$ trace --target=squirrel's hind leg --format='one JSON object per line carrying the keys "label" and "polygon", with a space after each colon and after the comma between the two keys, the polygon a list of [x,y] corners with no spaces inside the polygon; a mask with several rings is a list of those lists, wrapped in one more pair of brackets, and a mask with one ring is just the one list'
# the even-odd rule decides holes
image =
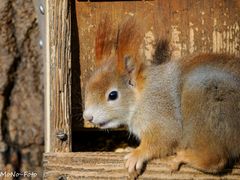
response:
{"label": "squirrel's hind leg", "polygon": [[206,150],[200,151],[198,149],[198,151],[190,149],[185,149],[187,150],[181,150],[177,152],[176,156],[171,157],[170,167],[172,172],[178,170],[181,164],[186,164],[194,168],[204,172],[211,173],[218,173],[222,171],[225,167],[227,163],[227,158],[221,157],[217,155],[214,153],[210,153],[210,152]]}

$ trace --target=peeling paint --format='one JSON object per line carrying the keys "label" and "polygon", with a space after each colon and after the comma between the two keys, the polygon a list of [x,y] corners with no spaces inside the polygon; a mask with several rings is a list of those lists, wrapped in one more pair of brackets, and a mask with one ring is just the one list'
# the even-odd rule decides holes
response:
{"label": "peeling paint", "polygon": [[217,20],[218,19],[214,18],[214,24],[213,22],[214,28],[217,24]]}
{"label": "peeling paint", "polygon": [[132,16],[136,15],[132,12],[125,12],[126,15]]}
{"label": "peeling paint", "polygon": [[180,41],[179,35],[181,34],[181,31],[178,30],[178,26],[174,25],[172,26],[171,27],[172,31],[171,33],[171,37],[172,53],[172,57],[178,59],[176,58],[180,58],[181,56],[182,47]]}
{"label": "peeling paint", "polygon": [[92,28],[93,30],[94,26],[95,25],[90,24],[87,28],[87,32],[90,33],[91,31]]}
{"label": "peeling paint", "polygon": [[189,28],[190,26],[189,33],[189,53],[193,53],[195,49],[194,46],[194,30],[193,25],[195,25],[191,22],[189,22]]}
{"label": "peeling paint", "polygon": [[[216,28],[215,28],[214,29],[212,35],[212,39],[213,45],[212,43],[213,48],[213,52],[227,52],[232,54],[239,55],[239,49],[238,51],[239,45],[238,38],[234,38],[233,40],[233,37],[239,36],[239,25],[237,22],[231,26],[229,26],[225,29],[227,30],[221,31],[222,32],[216,30]],[[218,20],[214,19],[214,27],[217,25],[217,21]]]}
{"label": "peeling paint", "polygon": [[155,44],[155,39],[154,35],[152,31],[147,31],[149,32],[145,33],[144,40],[144,47],[143,51],[145,58],[146,61],[149,62],[153,59],[153,55],[155,50],[154,46]]}

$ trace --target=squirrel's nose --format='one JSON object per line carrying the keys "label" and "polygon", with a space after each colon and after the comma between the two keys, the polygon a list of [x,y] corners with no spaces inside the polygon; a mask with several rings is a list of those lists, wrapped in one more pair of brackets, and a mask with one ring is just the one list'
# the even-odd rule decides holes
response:
{"label": "squirrel's nose", "polygon": [[88,120],[86,121],[92,122],[93,120],[93,116],[89,114],[88,115],[85,111],[83,114],[83,116],[84,120]]}

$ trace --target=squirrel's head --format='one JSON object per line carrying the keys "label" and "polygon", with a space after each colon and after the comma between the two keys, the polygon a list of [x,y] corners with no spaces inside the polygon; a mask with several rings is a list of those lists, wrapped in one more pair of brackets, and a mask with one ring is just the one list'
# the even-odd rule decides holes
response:
{"label": "squirrel's head", "polygon": [[109,22],[106,19],[98,25],[96,40],[96,57],[95,61],[97,68],[93,75],[91,76],[86,85],[85,92],[85,110],[83,115],[85,120],[87,120],[97,125],[102,128],[115,128],[122,124],[128,124],[134,111],[138,99],[142,90],[145,79],[144,76],[144,71],[145,67],[140,58],[139,53],[140,44],[141,37],[139,33],[136,29],[135,23],[131,18],[118,29],[115,38]]}

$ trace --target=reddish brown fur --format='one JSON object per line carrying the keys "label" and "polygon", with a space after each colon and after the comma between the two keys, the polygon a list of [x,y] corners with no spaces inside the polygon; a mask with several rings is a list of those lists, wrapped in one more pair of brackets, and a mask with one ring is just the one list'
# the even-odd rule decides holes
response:
{"label": "reddish brown fur", "polygon": [[123,73],[125,68],[124,57],[127,56],[131,56],[136,63],[140,65],[141,61],[138,55],[139,53],[140,44],[142,36],[140,32],[137,29],[135,20],[130,18],[131,19],[129,19],[121,25],[118,33],[117,42],[117,46],[116,53],[118,61],[118,71],[121,73]]}
{"label": "reddish brown fur", "polygon": [[199,170],[211,173],[216,173],[220,171],[226,166],[227,160],[228,159],[225,159],[220,156],[218,156],[215,152],[211,152],[206,149],[199,149],[196,151],[189,149],[185,150],[183,150],[179,151],[175,157],[173,157],[170,159],[172,164],[170,164],[172,168],[172,170],[178,170],[180,165],[183,164],[187,164]]}
{"label": "reddish brown fur", "polygon": [[115,56],[117,57],[117,69],[120,73],[124,73],[125,64],[124,63],[124,57],[127,56],[131,56],[136,63],[141,64],[141,61],[139,55],[139,50],[142,38],[142,34],[138,29],[136,25],[135,19],[131,18],[127,20],[121,25],[120,26],[117,33],[112,30],[112,25],[111,21],[107,18],[103,18],[105,19],[99,23],[96,34],[95,47],[96,58],[95,61],[97,66],[101,65],[101,64],[107,60],[107,58],[111,56],[112,52],[115,52]]}
{"label": "reddish brown fur", "polygon": [[136,79],[136,87],[140,93],[143,89],[145,84],[145,79],[146,77],[144,75],[144,68],[146,68],[142,65],[139,69]]}
{"label": "reddish brown fur", "polygon": [[[120,26],[116,37],[111,29],[109,21],[99,25],[96,42],[96,64],[101,65],[92,77],[86,90],[87,98],[90,102],[85,111],[85,116],[92,120],[96,124],[100,124],[108,119],[106,128],[118,127],[119,124],[125,124],[129,126],[129,130],[141,139],[141,145],[126,156],[127,162],[125,163],[130,174],[141,169],[145,161],[158,157],[162,157],[177,152],[177,155],[173,162],[182,163],[187,163],[194,167],[203,171],[215,173],[221,171],[225,165],[227,160],[239,156],[239,113],[238,103],[240,98],[239,90],[240,64],[240,59],[232,56],[220,54],[204,54],[185,58],[179,61],[170,61],[157,66],[145,66],[142,61],[139,55],[140,41],[142,38],[134,20],[130,19]],[[121,94],[119,101],[109,101],[107,92],[112,88],[116,88]],[[215,83],[220,83],[216,91]],[[220,101],[214,97],[219,97],[223,99]],[[218,107],[221,113],[215,111]],[[132,83],[130,87],[128,82]],[[114,61],[114,65],[110,63]]]}
{"label": "reddish brown fur", "polygon": [[[109,86],[111,83],[113,77],[112,76],[109,72],[105,71],[107,72],[103,72],[95,79],[92,82],[89,86],[90,87],[88,87],[90,91],[96,90],[100,90],[102,92],[106,92],[106,91],[109,87]],[[103,78],[106,81],[102,81]],[[103,93],[98,93],[101,94],[105,94]]]}
{"label": "reddish brown fur", "polygon": [[201,65],[206,65],[206,64],[210,65],[214,65],[216,67],[227,69],[231,69],[231,73],[233,73],[237,75],[240,75],[239,70],[237,64],[240,64],[240,60],[238,57],[238,59],[233,56],[232,56],[225,54],[213,54],[205,53],[207,54],[202,54],[195,56],[189,57],[189,56],[183,59],[182,58],[180,62],[181,66],[181,69],[184,74],[186,74],[191,71],[195,69],[197,67]]}
{"label": "reddish brown fur", "polygon": [[[135,69],[136,85],[138,90],[141,91],[144,86],[145,79],[143,75],[144,66],[141,59],[139,55],[139,51],[142,38],[142,33],[137,28],[135,19],[131,18],[127,19],[124,23],[121,24],[118,30],[118,33],[116,33],[112,30],[112,26],[110,20],[106,17],[98,26],[95,44],[96,58],[95,60],[96,66],[104,65],[105,62],[110,59],[110,55],[117,57],[117,65],[116,69],[119,75],[127,73],[125,67],[125,56],[130,56],[134,62],[136,71]],[[101,79],[100,77],[96,79]],[[99,86],[102,87],[102,85]]]}
{"label": "reddish brown fur", "polygon": [[[104,101],[105,97],[104,95],[107,90],[108,90],[109,86],[111,86],[112,82],[116,77],[116,75],[113,70],[115,69],[111,68],[102,68],[104,69],[99,69],[96,76],[90,80],[92,82],[86,86],[89,92],[95,92],[97,93],[96,97],[92,98],[94,100],[96,98],[100,98],[101,101]],[[110,60],[110,64],[109,62],[104,64],[104,66],[114,66],[114,65]],[[104,81],[101,80],[105,79],[104,80]],[[97,96],[101,95],[100,96],[100,97]],[[92,102],[87,102],[90,103]]]}
{"label": "reddish brown fur", "polygon": [[111,54],[114,49],[115,43],[115,34],[112,29],[112,27],[108,18],[106,16],[100,23],[98,26],[97,33],[96,31],[95,48],[95,54],[96,58],[95,61],[97,66],[101,65]]}
{"label": "reddish brown fur", "polygon": [[[147,128],[151,129],[151,131],[147,131],[141,134],[141,143],[139,147],[138,148],[139,150],[137,151],[142,151],[142,154],[144,151],[145,156],[147,156],[149,158],[156,158],[168,155],[168,154],[172,154],[173,150],[174,149],[170,149],[170,147],[174,147],[178,144],[170,144],[163,138],[160,137],[164,137],[164,130],[163,132],[159,132],[159,129],[163,129],[162,128],[158,123],[154,123],[154,122]],[[158,134],[158,136],[155,135]],[[150,147],[152,148],[149,148]]]}

